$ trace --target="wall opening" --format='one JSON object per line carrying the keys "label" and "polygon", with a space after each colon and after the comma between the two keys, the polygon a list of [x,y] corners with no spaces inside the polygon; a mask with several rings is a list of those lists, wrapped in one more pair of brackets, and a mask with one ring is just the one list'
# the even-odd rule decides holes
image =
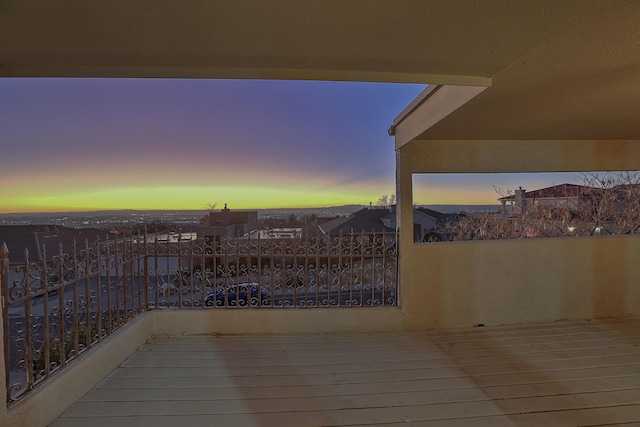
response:
{"label": "wall opening", "polygon": [[620,171],[551,173],[437,174],[413,174],[413,237],[415,243],[423,243],[480,240],[521,239],[555,237],[602,236],[633,234],[640,233],[640,171]]}

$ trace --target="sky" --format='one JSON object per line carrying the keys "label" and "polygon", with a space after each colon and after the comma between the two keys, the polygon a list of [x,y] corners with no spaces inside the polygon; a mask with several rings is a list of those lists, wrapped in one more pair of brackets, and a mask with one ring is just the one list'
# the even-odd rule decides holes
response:
{"label": "sky", "polygon": [[394,118],[424,89],[424,85],[286,81],[143,79],[0,79],[0,212],[76,211],[106,209],[204,209],[213,204],[239,209],[271,207],[313,207],[375,203],[380,196],[395,192],[395,165],[394,140],[386,133]]}
{"label": "sky", "polygon": [[[424,89],[425,85],[295,81],[142,79],[4,79],[0,80],[0,213],[84,211],[110,209],[132,209],[205,210],[209,207],[239,209],[330,206],[357,204],[365,206],[395,192],[395,163],[394,140],[386,133],[394,118]],[[496,188],[532,185],[522,177],[430,175],[427,179],[415,178],[414,203],[496,204]]]}
{"label": "sky", "polygon": [[521,187],[526,190],[531,191],[565,183],[583,185],[590,185],[590,180],[588,172],[580,173],[566,172],[546,173],[487,173],[453,174],[414,174],[413,179],[413,203],[417,205],[428,204],[490,205],[497,205],[499,198],[513,194],[513,191]]}

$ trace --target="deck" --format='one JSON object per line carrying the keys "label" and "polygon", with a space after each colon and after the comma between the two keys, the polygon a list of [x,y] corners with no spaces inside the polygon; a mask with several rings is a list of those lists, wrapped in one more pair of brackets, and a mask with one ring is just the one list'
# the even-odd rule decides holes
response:
{"label": "deck", "polygon": [[340,335],[264,336],[184,336],[155,338],[124,362],[95,388],[68,409],[52,426],[56,427],[85,426],[235,426],[527,426],[640,425],[640,320],[572,322],[472,329],[447,332],[416,332]]}

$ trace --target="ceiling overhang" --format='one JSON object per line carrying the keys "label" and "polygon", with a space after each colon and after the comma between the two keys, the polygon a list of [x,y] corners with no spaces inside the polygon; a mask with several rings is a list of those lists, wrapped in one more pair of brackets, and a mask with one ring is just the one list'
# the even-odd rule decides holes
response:
{"label": "ceiling overhang", "polygon": [[8,0],[0,3],[0,77],[123,77],[329,80],[433,84],[443,86],[415,110],[400,116],[393,127],[399,148],[409,140],[543,140],[640,139],[640,122],[636,108],[640,103],[640,2],[615,0],[550,0],[524,1],[409,0],[398,2],[383,0],[322,1],[306,0],[182,0],[137,0],[28,2]]}
{"label": "ceiling overhang", "polygon": [[415,139],[441,120],[485,90],[488,86],[450,86],[432,85],[427,88],[394,119],[393,124],[389,129],[389,135],[394,136],[396,150]]}

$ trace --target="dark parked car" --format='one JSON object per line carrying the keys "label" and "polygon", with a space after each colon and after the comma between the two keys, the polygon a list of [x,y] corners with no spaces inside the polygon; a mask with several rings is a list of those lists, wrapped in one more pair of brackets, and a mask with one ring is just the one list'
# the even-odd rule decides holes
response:
{"label": "dark parked car", "polygon": [[242,283],[237,285],[232,285],[226,288],[222,287],[218,287],[215,292],[209,293],[205,298],[204,302],[205,306],[243,306],[250,305],[255,306],[263,304],[267,301],[270,294],[257,283]]}

